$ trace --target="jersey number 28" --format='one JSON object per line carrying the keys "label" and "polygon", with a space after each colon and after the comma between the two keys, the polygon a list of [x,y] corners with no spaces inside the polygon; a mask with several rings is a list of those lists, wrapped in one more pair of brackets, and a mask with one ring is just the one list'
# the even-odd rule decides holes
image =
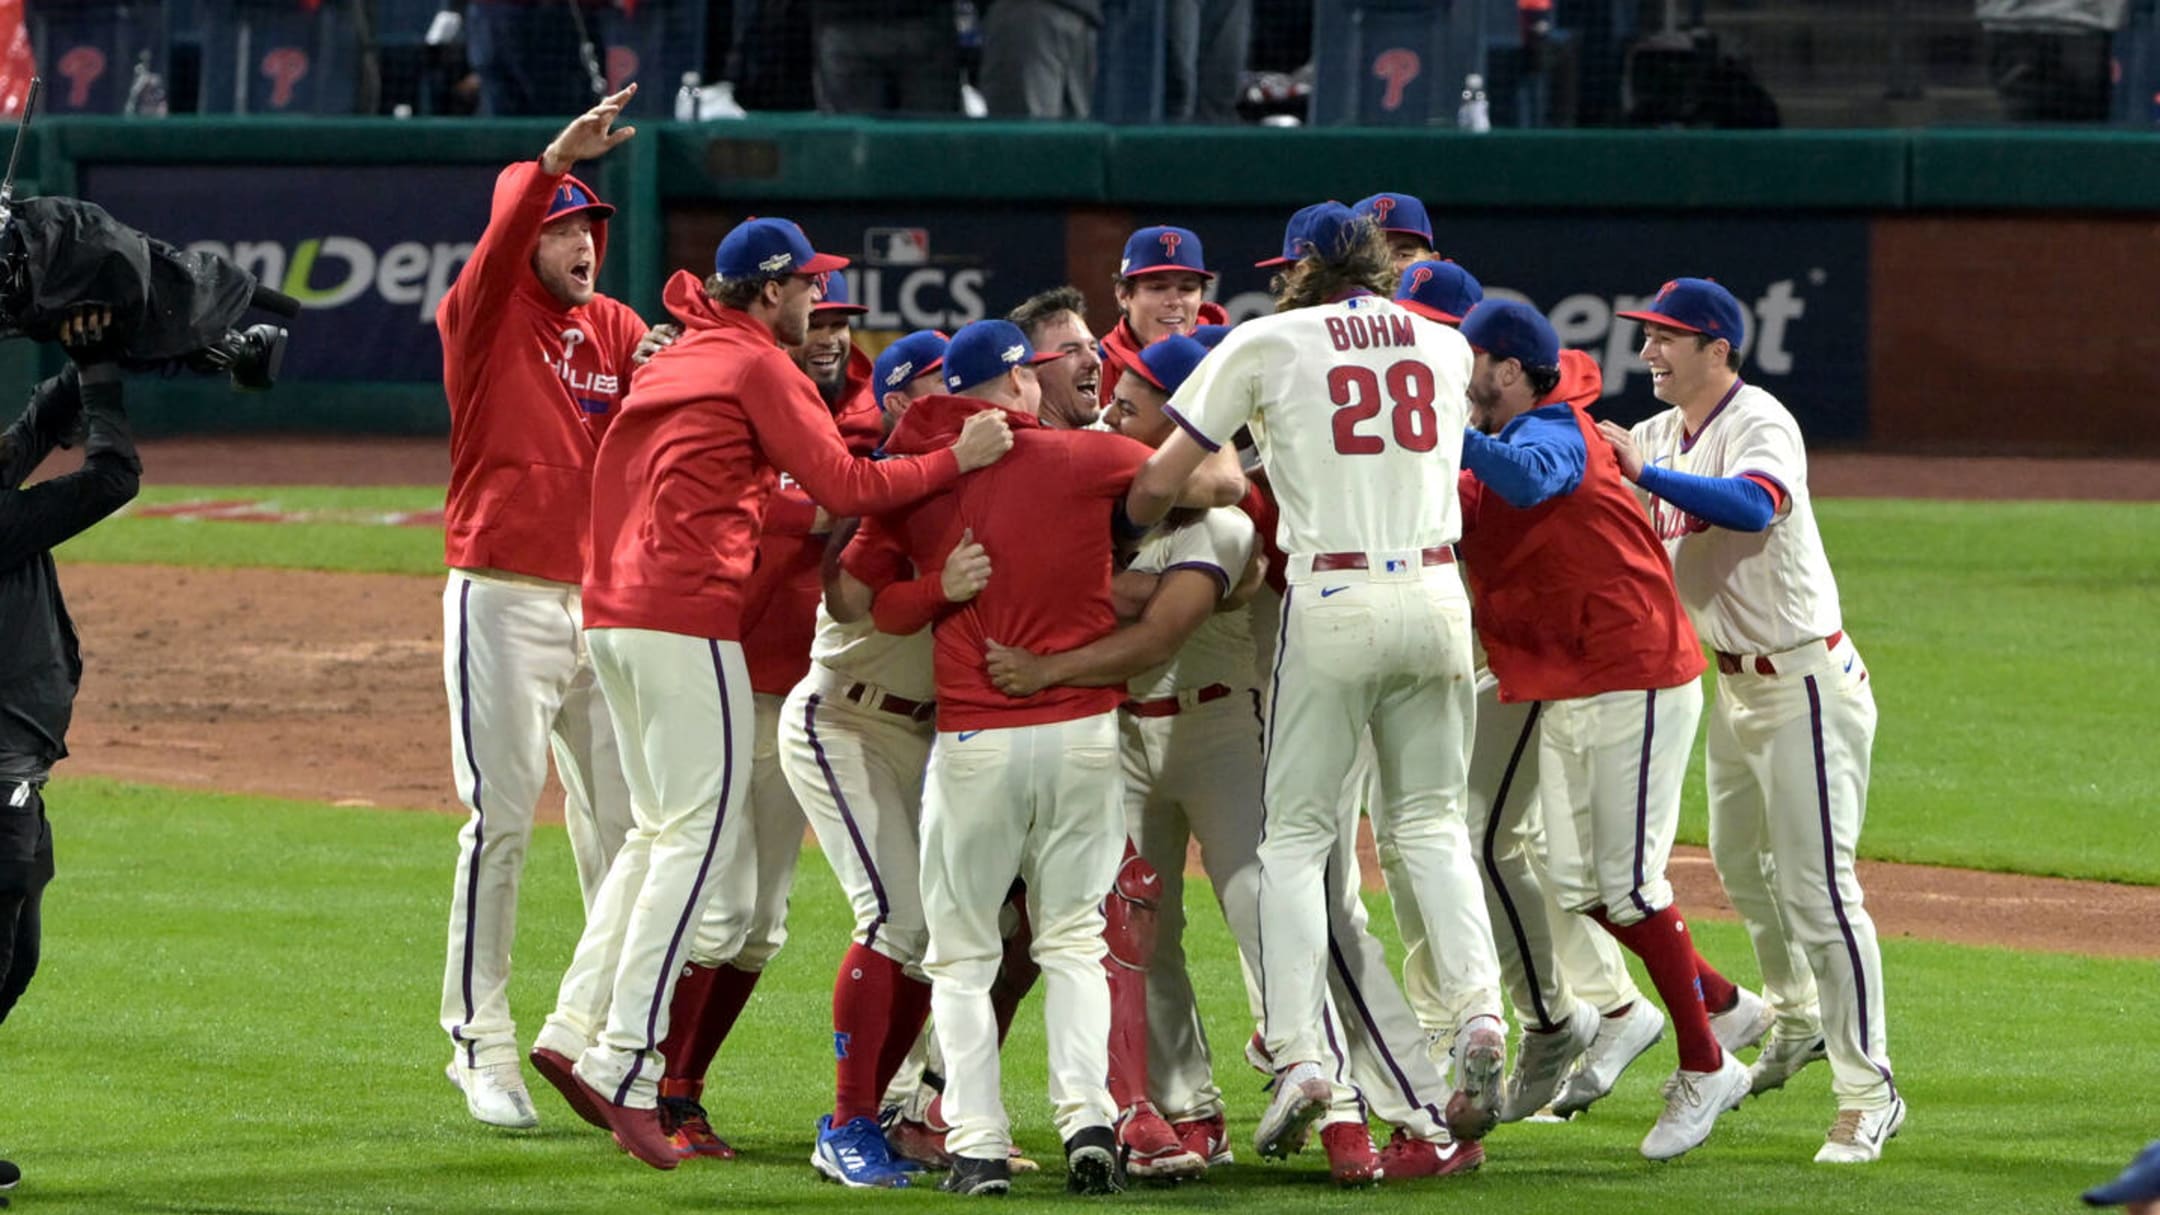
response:
{"label": "jersey number 28", "polygon": [[1331,420],[1336,452],[1347,455],[1376,455],[1385,452],[1387,444],[1381,435],[1360,433],[1358,427],[1381,413],[1384,403],[1393,405],[1390,415],[1395,442],[1405,450],[1421,453],[1433,451],[1439,440],[1439,420],[1434,405],[1436,382],[1431,367],[1412,359],[1394,363],[1384,371],[1385,397],[1382,392],[1382,377],[1369,368],[1350,364],[1331,369],[1327,378],[1331,400],[1337,408]]}

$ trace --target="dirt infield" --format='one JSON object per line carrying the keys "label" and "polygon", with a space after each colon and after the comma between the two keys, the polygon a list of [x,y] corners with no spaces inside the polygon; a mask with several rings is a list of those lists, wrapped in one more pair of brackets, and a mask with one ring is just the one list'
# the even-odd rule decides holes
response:
{"label": "dirt infield", "polygon": [[[428,578],[248,570],[210,572],[167,567],[71,566],[62,579],[86,647],[86,672],[64,772],[355,805],[454,811],[441,661],[440,581]],[[2134,957],[2160,957],[2160,889],[1995,875],[1929,867],[1863,864],[1868,900],[1883,935]],[[1681,849],[1672,870],[1682,905],[1692,914],[1731,915],[1701,850]],[[547,815],[559,815],[560,796],[550,792]],[[447,827],[443,863],[452,861]],[[1368,849],[1366,874],[1378,874]]]}

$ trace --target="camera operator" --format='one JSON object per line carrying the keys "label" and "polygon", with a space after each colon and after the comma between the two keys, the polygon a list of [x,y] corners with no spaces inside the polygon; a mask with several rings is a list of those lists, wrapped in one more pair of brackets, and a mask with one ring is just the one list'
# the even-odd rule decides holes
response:
{"label": "camera operator", "polygon": [[[38,966],[42,891],[54,874],[52,840],[40,792],[52,765],[67,754],[64,740],[81,674],[79,642],[61,597],[50,549],[98,523],[137,495],[141,468],[122,406],[120,373],[103,341],[110,311],[84,307],[63,324],[59,337],[75,363],[37,386],[23,415],[0,438],[0,1022],[4,1022]],[[81,469],[22,489],[22,483],[53,448],[81,443],[86,457]]]}

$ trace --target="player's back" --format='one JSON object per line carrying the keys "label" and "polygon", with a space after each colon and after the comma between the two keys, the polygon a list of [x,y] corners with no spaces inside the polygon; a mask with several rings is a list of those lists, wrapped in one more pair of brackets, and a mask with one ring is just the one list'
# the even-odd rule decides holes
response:
{"label": "player's back", "polygon": [[1244,322],[1231,333],[1178,393],[1171,407],[1204,432],[1212,428],[1188,410],[1212,412],[1223,401],[1251,400],[1251,428],[1280,510],[1278,542],[1286,554],[1416,551],[1452,543],[1461,533],[1456,488],[1473,354],[1459,332],[1370,294]]}

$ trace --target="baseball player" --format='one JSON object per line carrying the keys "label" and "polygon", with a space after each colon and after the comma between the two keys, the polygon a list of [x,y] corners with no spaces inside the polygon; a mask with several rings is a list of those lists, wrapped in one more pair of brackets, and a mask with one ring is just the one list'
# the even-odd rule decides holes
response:
{"label": "baseball player", "polygon": [[1754,1092],[1778,1087],[1820,1048],[1829,1057],[1839,1112],[1815,1160],[1825,1163],[1870,1163],[1901,1127],[1906,1111],[1889,1062],[1880,952],[1853,865],[1865,804],[1876,713],[1866,667],[1842,627],[1837,589],[1810,506],[1804,443],[1792,416],[1773,396],[1738,376],[1747,316],[1731,294],[1713,281],[1683,277],[1665,284],[1645,311],[1621,314],[1644,324],[1643,352],[1657,397],[1673,407],[1627,431],[1602,424],[1622,470],[1647,496],[1653,524],[1671,555],[1679,595],[1718,662],[1717,694],[1708,732],[1706,764],[1711,851],[1728,894],[1747,923],[1778,1025],[1750,1077]]}
{"label": "baseball player", "polygon": [[451,903],[440,1021],[455,1047],[447,1075],[463,1092],[472,1117],[500,1127],[531,1127],[538,1121],[521,1074],[507,991],[518,887],[550,751],[566,794],[565,817],[587,909],[629,824],[629,800],[613,733],[581,633],[579,583],[587,553],[592,469],[596,446],[616,414],[645,325],[629,307],[595,291],[612,209],[568,171],[578,161],[598,157],[635,134],[612,124],[635,91],[631,85],[564,127],[537,160],[511,165],[498,177],[489,225],[437,310],[451,420],[452,470],[446,499],[445,680],[450,709],[452,766],[459,797],[471,815],[461,833]]}
{"label": "baseball player", "polygon": [[1036,350],[1061,356],[1036,368],[1042,395],[1041,420],[1045,426],[1061,429],[1105,429],[1101,422],[1102,403],[1098,397],[1103,363],[1085,319],[1086,301],[1078,289],[1068,285],[1037,293],[1007,314],[1007,319],[1020,328]]}
{"label": "baseball player", "polygon": [[[756,893],[746,932],[725,921],[736,905],[716,900],[693,942],[670,1012],[671,1031],[661,1050],[669,1062],[659,1090],[662,1120],[683,1157],[733,1158],[734,1150],[714,1132],[701,1099],[707,1072],[772,957],[785,942],[787,907],[805,826],[804,813],[781,771],[777,737],[782,700],[806,673],[822,582],[819,572],[830,524],[823,511],[785,476],[766,506],[758,556],[745,587],[743,645],[756,714],[747,809],[746,842],[718,881]],[[830,270],[823,277],[804,342],[789,349],[790,356],[815,385],[851,453],[867,457],[883,435],[883,422],[870,383],[871,362],[852,343],[851,318],[868,310],[849,301],[845,276]],[[741,942],[732,957],[716,952],[736,939]]]}
{"label": "baseball player", "polygon": [[1205,300],[1205,291],[1216,275],[1206,269],[1202,244],[1191,230],[1172,226],[1153,226],[1134,231],[1125,244],[1113,288],[1121,319],[1101,340],[1104,358],[1098,378],[1099,405],[1107,409],[1122,368],[1130,365],[1141,349],[1169,334],[1189,334],[1199,324],[1227,324],[1228,314],[1220,305]]}
{"label": "baseball player", "polygon": [[680,1160],[656,1109],[673,990],[708,902],[725,900],[735,939],[711,948],[711,956],[734,957],[747,935],[757,890],[720,881],[749,843],[745,819],[754,708],[741,642],[743,591],[777,473],[784,470],[830,510],[851,513],[891,507],[932,492],[1003,454],[1011,437],[998,415],[969,421],[949,447],[915,460],[872,462],[849,455],[824,401],[781,348],[803,342],[822,274],[846,260],[816,253],[793,222],[766,217],[738,225],[719,245],[710,282],[679,272],[667,287],[667,302],[687,332],[649,362],[597,456],[594,477],[593,552],[582,599],[594,661],[623,750],[635,822],[605,880],[533,1058],[536,1067],[588,1121],[607,1127],[630,1153],[653,1167],[672,1170]]}
{"label": "baseball player", "polygon": [[[1693,1149],[1747,1093],[1747,1070],[1713,1030],[1709,1009],[1737,1007],[1740,992],[1697,954],[1664,872],[1679,814],[1680,788],[1700,713],[1701,649],[1675,594],[1668,562],[1603,446],[1587,442],[1593,425],[1580,400],[1595,400],[1594,388],[1577,384],[1574,398],[1562,397],[1559,339],[1540,311],[1519,301],[1491,300],[1476,305],[1461,327],[1479,357],[1470,392],[1474,430],[1465,438],[1464,557],[1477,606],[1478,628],[1504,703],[1538,702],[1539,775],[1547,798],[1550,871],[1561,907],[1586,913],[1641,959],[1673,1021],[1680,1065],[1664,1089],[1666,1108],[1640,1146],[1648,1159],[1670,1159]],[[1572,1001],[1546,1013],[1551,1028],[1526,1034],[1525,1050],[1537,1052],[1535,1083],[1549,1095],[1565,1065],[1592,1043],[1598,1018],[1586,1002]]]}
{"label": "baseball player", "polygon": [[[934,695],[928,630],[900,638],[877,632],[869,616],[868,585],[841,574],[837,561],[849,526],[835,530],[806,674],[792,689],[777,716],[780,765],[854,911],[854,933],[835,976],[832,1005],[836,1077],[833,1113],[820,1117],[813,1164],[824,1175],[851,1187],[898,1187],[908,1183],[879,1126],[880,1098],[927,1019],[931,989],[920,968],[927,939],[918,877],[919,821],[922,780],[933,734]],[[946,338],[924,329],[901,338],[878,356],[868,378],[887,425],[896,424],[916,399],[936,393]],[[913,575],[894,570],[869,577],[878,583]]]}
{"label": "baseball player", "polygon": [[1137,523],[1160,520],[1184,475],[1251,421],[1281,509],[1280,534],[1290,565],[1270,694],[1261,877],[1263,1028],[1267,1051],[1279,1068],[1276,1092],[1255,1137],[1264,1157],[1291,1151],[1335,1096],[1321,1066],[1329,858],[1345,832],[1338,797],[1363,727],[1373,728],[1383,795],[1432,934],[1467,942],[1456,959],[1466,987],[1487,987],[1497,1016],[1499,976],[1461,814],[1470,702],[1468,606],[1451,564],[1458,514],[1453,496],[1438,492],[1456,467],[1471,354],[1459,334],[1398,307],[1376,291],[1394,284],[1379,233],[1338,204],[1324,204],[1304,229],[1312,250],[1285,274],[1279,314],[1239,325],[1183,386],[1167,408],[1180,428],[1149,461],[1128,497],[1127,512]]}
{"label": "baseball player", "polygon": [[1360,200],[1352,209],[1362,218],[1370,219],[1386,237],[1393,260],[1393,269],[1399,274],[1416,262],[1438,260],[1440,256],[1434,247],[1432,226],[1425,205],[1413,195],[1383,191]]}
{"label": "baseball player", "polygon": [[[903,635],[933,620],[939,732],[926,781],[922,829],[922,889],[930,940],[926,961],[939,1044],[947,1069],[943,1103],[953,1167],[941,1187],[959,1193],[997,1193],[1009,1188],[1009,1130],[999,1095],[996,1038],[988,993],[1003,953],[998,915],[1015,876],[1026,882],[1033,955],[1044,973],[1051,1056],[1050,1095],[1067,1157],[1069,1188],[1086,1193],[1114,1192],[1124,1184],[1107,1076],[1110,1000],[1103,969],[1104,895],[1113,890],[1124,842],[1114,707],[1123,697],[1117,689],[1052,688],[1018,701],[994,690],[983,668],[986,643],[996,639],[1038,650],[1072,649],[1111,630],[1109,504],[1120,498],[1147,449],[1119,436],[1042,429],[1033,365],[1044,360],[1009,321],[975,321],[953,337],[940,372],[950,393],[917,401],[892,437],[888,449],[902,453],[938,443],[985,400],[1002,407],[1018,431],[1011,462],[989,476],[966,478],[953,492],[876,522],[921,569],[940,572],[881,589],[873,611],[880,630]],[[1184,492],[1194,506],[1234,501],[1244,483],[1233,462],[1215,460]],[[989,552],[972,581],[956,583],[950,557],[973,542]]]}

